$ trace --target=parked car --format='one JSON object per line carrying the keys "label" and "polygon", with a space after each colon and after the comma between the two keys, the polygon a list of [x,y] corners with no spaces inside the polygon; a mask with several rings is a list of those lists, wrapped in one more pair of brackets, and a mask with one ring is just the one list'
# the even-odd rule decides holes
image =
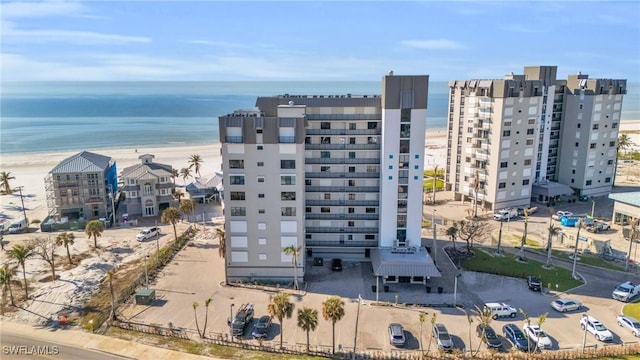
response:
{"label": "parked car", "polygon": [[540,278],[532,276],[528,276],[527,279],[527,285],[530,290],[540,292],[541,290],[541,282]]}
{"label": "parked car", "polygon": [[629,302],[633,300],[636,296],[640,295],[640,285],[635,285],[630,281],[626,281],[615,288],[612,293],[612,298],[621,301],[625,302]]}
{"label": "parked car", "polygon": [[136,235],[136,240],[139,241],[144,241],[148,239],[152,239],[160,234],[160,228],[158,227],[152,227],[150,228],[141,230],[139,234]]}
{"label": "parked car", "polygon": [[518,350],[525,351],[530,351],[530,346],[529,342],[527,338],[521,330],[514,324],[507,324],[502,327],[504,337],[508,339]]}
{"label": "parked car", "polygon": [[331,263],[331,267],[333,271],[341,271],[342,269],[342,260],[338,258],[334,258]]}
{"label": "parked car", "polygon": [[585,330],[593,334],[597,340],[602,341],[612,341],[613,337],[612,333],[599,321],[593,317],[587,315],[583,315],[580,320],[580,326],[582,330]]}
{"label": "parked car", "polygon": [[618,315],[617,317],[617,321],[618,325],[628,330],[636,337],[640,337],[640,322],[634,318],[622,315]]}
{"label": "parked car", "polygon": [[491,326],[486,326],[483,324],[479,324],[476,328],[476,335],[481,338],[481,339],[488,347],[496,349],[502,347],[502,343]]}
{"label": "parked car", "polygon": [[485,307],[489,309],[493,315],[493,319],[501,318],[502,317],[506,317],[515,318],[517,314],[517,310],[513,307],[505,303],[485,303]]}
{"label": "parked car", "polygon": [[551,340],[545,332],[541,330],[539,326],[533,324],[525,323],[523,327],[523,331],[532,343],[537,345],[537,348],[542,349],[547,349],[551,348],[552,344]]}
{"label": "parked car", "polygon": [[433,324],[432,335],[436,342],[438,348],[448,352],[453,350],[453,342],[444,324],[440,323]]}
{"label": "parked car", "polygon": [[551,302],[551,306],[556,310],[560,312],[566,312],[571,311],[580,310],[583,308],[583,304],[580,302],[576,300],[564,298],[560,298]]}
{"label": "parked car", "polygon": [[390,344],[396,346],[403,346],[405,343],[405,337],[404,330],[401,324],[397,323],[392,323],[388,325],[389,338]]}
{"label": "parked car", "polygon": [[574,215],[572,212],[568,211],[557,211],[556,214],[552,215],[552,219],[555,220],[560,221],[563,216],[566,217],[570,217]]}
{"label": "parked car", "polygon": [[265,338],[268,334],[272,321],[271,317],[267,315],[260,317],[258,321],[255,325],[251,335],[254,339]]}

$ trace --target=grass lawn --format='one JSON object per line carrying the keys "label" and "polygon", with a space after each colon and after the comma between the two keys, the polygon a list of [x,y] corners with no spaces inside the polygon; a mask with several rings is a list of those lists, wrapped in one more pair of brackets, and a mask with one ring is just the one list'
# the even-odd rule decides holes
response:
{"label": "grass lawn", "polygon": [[538,276],[546,288],[550,283],[555,291],[555,284],[558,284],[557,291],[565,291],[583,284],[582,282],[572,278],[571,271],[561,268],[555,268],[548,270],[543,268],[542,263],[529,259],[527,263],[522,263],[515,261],[513,256],[509,255],[502,257],[494,257],[485,252],[494,250],[485,250],[478,247],[474,248],[476,254],[474,257],[463,262],[462,267],[466,270],[489,273],[508,276],[518,278],[526,278],[526,276]]}
{"label": "grass lawn", "polygon": [[633,303],[627,305],[623,307],[623,311],[622,311],[624,315],[632,317],[636,319],[640,319],[640,303]]}
{"label": "grass lawn", "polygon": [[[433,191],[433,179],[427,179],[423,181],[423,190],[426,191]],[[445,188],[444,187],[444,181],[442,180],[436,180],[436,190]]]}
{"label": "grass lawn", "polygon": [[[578,259],[578,263],[604,268],[620,271],[624,271],[624,267],[608,261],[606,261],[596,256],[584,254]],[[552,254],[553,256],[571,261],[572,260],[567,257],[574,252],[570,249],[565,251],[561,250],[557,250],[553,249]],[[541,248],[533,248],[533,250],[541,254],[546,255],[546,251]]]}

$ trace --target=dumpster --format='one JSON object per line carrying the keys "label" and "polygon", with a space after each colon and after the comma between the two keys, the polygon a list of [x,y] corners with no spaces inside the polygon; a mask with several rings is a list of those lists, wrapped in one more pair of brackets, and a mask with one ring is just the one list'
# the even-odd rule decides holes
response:
{"label": "dumpster", "polygon": [[152,303],[155,299],[155,290],[153,289],[141,289],[136,292],[135,297],[135,304],[138,305],[151,305]]}

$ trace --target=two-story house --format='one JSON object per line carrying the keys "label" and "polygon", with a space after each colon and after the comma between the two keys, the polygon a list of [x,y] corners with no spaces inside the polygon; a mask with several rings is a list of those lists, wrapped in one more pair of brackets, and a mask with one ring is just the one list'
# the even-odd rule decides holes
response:
{"label": "two-story house", "polygon": [[153,162],[154,155],[150,154],[144,154],[139,156],[141,163],[123,169],[121,175],[125,197],[124,203],[126,207],[126,211],[130,216],[141,215],[145,217],[157,216],[161,214],[164,209],[170,206],[174,200],[173,193],[175,186],[172,181],[172,166]]}

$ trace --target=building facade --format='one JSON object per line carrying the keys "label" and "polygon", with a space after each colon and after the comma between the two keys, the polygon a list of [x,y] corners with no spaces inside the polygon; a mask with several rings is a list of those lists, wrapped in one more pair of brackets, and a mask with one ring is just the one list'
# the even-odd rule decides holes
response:
{"label": "building facade", "polygon": [[122,190],[125,194],[125,199],[123,202],[126,208],[125,212],[131,216],[138,216],[149,217],[161,215],[162,211],[174,202],[173,194],[175,186],[172,180],[172,166],[153,162],[154,155],[148,154],[139,155],[140,163],[123,169],[121,176],[123,184]]}
{"label": "building facade", "polygon": [[446,181],[447,188],[455,193],[455,199],[476,202],[479,208],[495,210],[504,208],[530,205],[531,200],[552,204],[559,196],[596,196],[608,194],[611,190],[615,158],[615,150],[623,96],[626,92],[626,80],[592,79],[582,74],[569,76],[567,80],[556,80],[557,66],[526,66],[523,75],[511,74],[500,80],[473,80],[451,81],[449,85],[448,142]]}
{"label": "building facade", "polygon": [[305,259],[309,257],[366,259],[371,256],[371,250],[380,247],[419,247],[422,215],[422,188],[428,83],[428,76],[395,76],[391,73],[383,78],[382,95],[286,95],[257,98],[257,110],[239,111],[220,117],[220,140],[222,144],[225,228],[227,236],[227,276],[230,281],[260,278],[287,279],[292,277],[292,256],[283,253],[283,248],[292,245],[300,250],[296,266],[298,276],[303,276]]}
{"label": "building facade", "polygon": [[45,179],[46,196],[49,216],[57,221],[61,221],[65,218],[69,220],[78,220],[102,218],[109,218],[113,211],[114,202],[112,195],[117,193],[118,187],[116,162],[111,157],[84,151],[62,161],[48,173]]}

